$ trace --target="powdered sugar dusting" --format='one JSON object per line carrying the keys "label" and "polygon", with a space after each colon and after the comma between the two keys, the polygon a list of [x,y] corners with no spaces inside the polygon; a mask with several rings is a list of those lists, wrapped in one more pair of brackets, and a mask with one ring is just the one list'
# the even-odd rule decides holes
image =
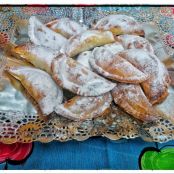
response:
{"label": "powdered sugar dusting", "polygon": [[134,18],[126,15],[116,14],[118,15],[109,15],[103,18],[98,21],[94,28],[96,29],[109,30],[112,28],[121,28],[121,30],[125,33],[133,33],[133,32],[142,30],[142,28]]}
{"label": "powdered sugar dusting", "polygon": [[83,26],[76,22],[71,20],[68,18],[62,18],[60,19],[59,19],[52,21],[47,24],[48,27],[55,31],[58,31],[59,32],[66,37],[69,38],[74,35],[79,34],[87,30],[87,27],[83,25]]}
{"label": "powdered sugar dusting", "polygon": [[82,34],[76,35],[74,36],[69,39],[67,45],[66,43],[66,47],[65,52],[71,57],[76,55],[84,51],[87,51],[97,46],[103,45],[114,42],[114,38],[113,34],[109,31],[103,31],[91,30],[87,30],[87,31],[80,33]]}
{"label": "powdered sugar dusting", "polygon": [[155,111],[152,107],[148,100],[144,94],[140,86],[140,85],[131,84],[127,84],[119,83],[112,91],[112,95],[114,99],[114,102],[120,106],[122,108],[128,113],[135,117],[135,118],[139,119],[143,121],[148,121],[156,119],[158,117],[156,112]]}
{"label": "powdered sugar dusting", "polygon": [[39,45],[45,46],[51,48],[51,49],[60,50],[62,46],[66,43],[67,39],[61,35],[55,32],[48,28],[38,20],[35,16],[31,16],[29,20],[28,34],[30,38],[30,39],[34,44]]}
{"label": "powdered sugar dusting", "polygon": [[29,57],[24,54],[24,58],[30,62],[36,67],[44,70],[48,72],[49,74],[51,71],[51,63],[54,58],[58,55],[59,55],[60,52],[56,50],[53,50],[49,48],[43,46],[30,44],[27,44],[25,48],[27,49],[25,50],[33,56]]}
{"label": "powdered sugar dusting", "polygon": [[58,87],[49,74],[41,70],[35,68],[29,67],[16,67],[18,68],[13,68],[9,69],[9,71],[12,75],[20,77],[18,79],[20,80],[22,84],[33,98],[37,101],[44,115],[47,115],[54,111],[56,105],[62,103],[63,97],[63,93],[61,89],[61,88]]}
{"label": "powdered sugar dusting", "polygon": [[134,49],[132,48],[140,49],[144,49],[144,50],[149,52],[153,54],[154,54],[154,51],[152,46],[147,39],[144,38],[139,36],[134,35],[130,35],[126,34],[127,35],[123,35],[117,36],[116,40],[119,40],[122,44],[125,49]]}
{"label": "powdered sugar dusting", "polygon": [[135,67],[130,63],[126,60],[117,55],[119,52],[124,50],[124,49],[120,43],[113,43],[115,44],[110,44],[100,47],[98,47],[94,48],[93,52],[93,57],[89,59],[90,64],[94,70],[98,72],[100,74],[106,77],[120,82],[135,83],[139,83],[147,79],[147,75],[146,75]]}
{"label": "powdered sugar dusting", "polygon": [[113,89],[113,88],[117,85],[101,77],[88,69],[74,60],[65,56],[66,55],[62,55],[57,58],[53,60],[52,65],[53,73],[53,77],[58,84],[64,88],[67,89],[76,94],[84,96],[96,96],[101,95]]}
{"label": "powdered sugar dusting", "polygon": [[99,31],[95,30],[88,30],[84,32],[80,35],[79,41],[82,42],[84,42],[85,41],[91,37],[97,37],[99,39],[105,37],[109,37],[112,41],[113,37],[112,33],[108,31],[104,32]]}
{"label": "powdered sugar dusting", "polygon": [[77,62],[78,62],[92,71],[92,69],[89,63],[89,59],[91,58],[92,60],[93,56],[92,51],[86,51],[80,54],[79,55],[77,58]]}
{"label": "powdered sugar dusting", "polygon": [[57,106],[56,109],[57,114],[61,115],[70,119],[78,121],[83,120],[90,118],[99,117],[97,116],[102,116],[105,111],[109,108],[112,101],[112,98],[110,93],[103,94],[105,95],[94,97],[87,97],[77,96],[68,101],[63,104]]}
{"label": "powdered sugar dusting", "polygon": [[168,85],[169,87],[170,79],[167,70],[163,64],[156,56],[147,52],[143,50],[137,49],[132,49],[124,51],[123,52],[119,54],[139,69],[143,72],[149,76],[149,79],[146,81],[142,83],[143,88],[147,97],[149,98],[152,103],[156,102],[161,96],[166,96]]}
{"label": "powdered sugar dusting", "polygon": [[92,53],[94,57],[93,61],[94,59],[98,59],[104,61],[112,61],[114,55],[115,55],[121,51],[125,50],[124,49],[121,44],[117,43],[112,43],[114,44],[107,44],[103,46],[94,48],[94,51],[93,49]]}

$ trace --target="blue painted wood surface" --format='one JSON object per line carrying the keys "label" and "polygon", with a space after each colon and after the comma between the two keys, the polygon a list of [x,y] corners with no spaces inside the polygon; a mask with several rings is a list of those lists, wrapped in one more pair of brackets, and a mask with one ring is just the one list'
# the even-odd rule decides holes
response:
{"label": "blue painted wood surface", "polygon": [[[95,138],[91,138],[83,142],[74,141],[70,141],[65,143],[57,142],[53,142],[45,144],[43,143],[35,142],[33,151],[31,155],[24,164],[18,165],[8,165],[8,169],[19,170],[30,170],[28,169],[40,170],[71,169],[91,170],[108,169],[108,170],[113,169],[127,170],[130,169],[134,170],[139,169],[138,160],[140,154],[143,149],[147,147],[157,147],[157,146],[161,147],[167,145],[174,145],[174,140],[167,143],[157,144],[153,143],[145,142],[139,138],[132,140],[128,140],[112,141],[105,138],[97,137]],[[4,169],[5,163],[0,164],[0,169]]]}
{"label": "blue painted wood surface", "polygon": [[[138,158],[142,150],[146,147],[156,147],[155,143],[151,143],[145,142],[138,138],[134,140],[111,141],[105,138],[95,137],[97,138],[91,138],[83,142],[72,141],[64,143],[58,142],[53,142],[45,144],[37,142],[34,143],[34,147],[33,151],[31,155],[24,164],[20,165],[8,165],[8,169],[16,169],[20,170],[33,169],[37,170],[38,169],[82,169],[80,170],[87,169],[129,169],[139,169],[138,162]],[[0,169],[4,168],[4,164],[0,164]]]}

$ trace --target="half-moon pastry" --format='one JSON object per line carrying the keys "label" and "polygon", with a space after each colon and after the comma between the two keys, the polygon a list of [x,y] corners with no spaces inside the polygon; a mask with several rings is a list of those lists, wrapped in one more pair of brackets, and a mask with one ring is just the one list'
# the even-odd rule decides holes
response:
{"label": "half-moon pastry", "polygon": [[42,113],[41,109],[38,104],[34,99],[28,92],[24,87],[19,80],[16,79],[16,78],[6,71],[4,71],[3,74],[3,78],[8,79],[8,80],[13,87],[18,91],[20,91],[21,94],[27,99],[29,103],[31,103],[34,108],[37,112],[38,115],[42,115]]}
{"label": "half-moon pastry", "polygon": [[59,54],[59,51],[50,49],[51,48],[43,47],[45,46],[35,45],[30,43],[26,43],[26,44],[19,45],[12,48],[12,53],[25,60],[26,60],[31,63],[36,67],[46,71],[49,73],[51,73],[51,63],[54,58]]}
{"label": "half-moon pastry", "polygon": [[76,58],[77,62],[78,62],[86,67],[92,71],[91,65],[90,65],[89,61],[90,57],[92,60],[93,56],[92,51],[84,51],[86,52],[82,52],[82,53],[78,55],[77,60]]}
{"label": "half-moon pastry", "polygon": [[74,35],[84,32],[84,31],[88,29],[87,28],[86,26],[83,26],[78,23],[74,21],[69,19],[70,18],[60,18],[62,19],[57,19],[50,22],[46,24],[46,26],[54,31],[63,35],[64,37],[69,38]]}
{"label": "half-moon pastry", "polygon": [[168,93],[168,89],[170,82],[170,78],[167,70],[164,65],[156,56],[145,51],[140,49],[129,49],[118,54],[121,56],[121,57],[127,60],[140,70],[149,76],[149,79],[145,81],[141,84],[146,95],[149,100],[152,104],[160,103],[161,102],[167,97]]}
{"label": "half-moon pastry", "polygon": [[128,113],[136,118],[141,120],[144,121],[151,121],[157,119],[157,117],[158,117],[156,112],[153,108],[151,104],[148,100],[143,91],[141,88],[141,86],[136,84],[128,84],[118,83],[118,84],[112,91],[112,95],[114,99],[114,102],[118,105],[124,110]]}
{"label": "half-moon pastry", "polygon": [[121,42],[121,43],[125,49],[134,49],[132,48],[140,49],[144,49],[144,50],[149,52],[153,54],[154,54],[154,51],[152,46],[148,40],[142,37],[134,35],[130,35],[126,34],[127,35],[122,35],[118,36],[114,39],[117,39],[115,40]]}
{"label": "half-moon pastry", "polygon": [[99,46],[114,42],[115,41],[114,38],[113,34],[109,31],[102,31],[92,30],[89,30],[85,31],[80,34],[74,36],[69,39],[66,45],[65,52],[69,57],[73,57],[84,51],[87,51],[97,46]]}
{"label": "half-moon pastry", "polygon": [[143,36],[144,34],[144,30],[143,30],[141,25],[132,17],[125,15],[120,14],[116,14],[114,15],[109,15],[99,20],[94,27],[94,29],[96,29],[104,31],[111,31],[114,35],[129,34],[139,35]]}
{"label": "half-moon pastry", "polygon": [[22,67],[11,68],[7,71],[18,80],[21,82],[24,87],[28,92],[36,101],[38,103],[43,114],[43,115],[47,115],[53,112],[55,108],[55,106],[61,103],[62,103],[63,98],[63,94],[61,88],[58,87],[49,74],[41,70],[35,68],[20,66]]}
{"label": "half-moon pastry", "polygon": [[40,22],[35,16],[31,16],[29,20],[28,34],[31,41],[32,42],[36,45],[40,45],[51,48],[51,49],[60,50],[66,42],[68,40],[60,34],[53,31]]}
{"label": "half-moon pastry", "polygon": [[52,74],[53,78],[59,86],[60,86],[78,95],[87,96],[96,96],[101,95],[112,90],[112,89],[117,85],[105,79],[91,71],[90,70],[73,59],[66,56],[67,55],[62,54],[53,60],[52,65]]}
{"label": "half-moon pastry", "polygon": [[55,112],[58,114],[68,118],[76,121],[80,121],[97,117],[102,116],[106,114],[110,111],[110,105],[112,101],[112,98],[110,93],[106,93],[106,94],[100,96],[94,97],[88,97],[76,96],[73,98],[60,105],[57,105]]}
{"label": "half-moon pastry", "polygon": [[116,54],[124,50],[121,44],[119,43],[113,43],[115,44],[110,44],[100,47],[98,47],[94,48],[93,53],[93,57],[89,59],[90,64],[93,69],[100,74],[106,77],[107,78],[121,82],[130,83],[140,83],[146,80],[147,80],[148,76],[139,70],[135,67],[129,62]]}

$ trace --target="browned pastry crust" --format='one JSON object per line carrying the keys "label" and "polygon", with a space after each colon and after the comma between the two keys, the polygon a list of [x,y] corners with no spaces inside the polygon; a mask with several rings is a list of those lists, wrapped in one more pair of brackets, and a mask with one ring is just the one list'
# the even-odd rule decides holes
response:
{"label": "browned pastry crust", "polygon": [[149,100],[152,104],[156,104],[161,102],[167,97],[168,93],[168,88],[170,84],[170,78],[167,70],[164,65],[156,56],[145,51],[140,49],[130,49],[120,53],[119,55],[127,60],[140,70],[149,76],[149,79],[141,83],[141,84],[146,95]]}
{"label": "browned pastry crust", "polygon": [[71,37],[68,41],[65,46],[65,50],[64,51],[69,57],[73,57],[77,55],[82,52],[87,51],[97,46],[99,46],[114,42],[115,41],[114,38],[113,34],[109,31],[104,31],[92,30],[88,30],[82,33]]}
{"label": "browned pastry crust", "polygon": [[114,102],[118,105],[125,111],[136,118],[143,121],[150,121],[154,120],[158,118],[158,114],[157,113],[153,108],[151,104],[148,100],[143,91],[140,85],[131,84],[127,84],[119,83],[112,91],[112,95],[114,99]]}
{"label": "browned pastry crust", "polygon": [[67,39],[63,36],[60,34],[53,31],[47,27],[42,23],[39,20],[36,16],[31,16],[29,20],[28,30],[28,34],[31,42],[35,44],[35,45],[39,45],[47,47],[54,50],[58,50],[58,52],[67,41]]}
{"label": "browned pastry crust", "polygon": [[96,29],[104,31],[110,31],[115,35],[130,34],[144,36],[144,31],[139,23],[132,17],[126,15],[116,14],[114,15],[109,15],[99,20],[94,27],[94,29]]}
{"label": "browned pastry crust", "polygon": [[121,43],[125,49],[134,49],[134,48],[138,49],[142,49],[151,53],[154,54],[154,50],[152,46],[148,40],[143,37],[141,37],[136,35],[132,35],[124,34],[126,35],[122,35],[115,37],[115,40]]}
{"label": "browned pastry crust", "polygon": [[52,65],[52,76],[56,83],[63,88],[68,90],[78,95],[87,96],[98,96],[110,91],[116,86],[116,84],[109,81],[91,71],[87,68],[73,59],[66,56],[67,55],[62,54],[53,60]]}
{"label": "browned pastry crust", "polygon": [[49,74],[43,71],[32,67],[23,66],[19,66],[17,67],[12,67],[8,69],[8,73],[21,82],[24,87],[28,92],[34,99],[39,105],[43,115],[48,115],[54,111],[56,105],[61,103],[63,99],[63,94],[61,88],[58,87],[53,80]]}
{"label": "browned pastry crust", "polygon": [[59,53],[59,51],[50,49],[51,48],[43,47],[45,46],[35,45],[30,43],[26,43],[24,44],[15,46],[11,49],[11,53],[16,57],[23,59],[31,63],[36,67],[46,71],[49,73],[51,73],[51,63],[54,57],[55,58]]}
{"label": "browned pastry crust", "polygon": [[24,60],[20,60],[15,58],[15,57],[10,56],[6,56],[6,69],[14,67],[25,66],[32,67],[33,65],[28,62]]}
{"label": "browned pastry crust", "polygon": [[121,82],[130,83],[140,83],[148,79],[148,76],[139,70],[129,62],[125,59],[119,56],[118,53],[123,50],[124,50],[121,44],[119,43],[115,43],[111,44],[108,44],[104,46],[94,48],[93,53],[93,57],[90,58],[89,61],[92,68],[97,72],[103,76],[107,78]]}
{"label": "browned pastry crust", "polygon": [[62,19],[57,19],[50,22],[46,24],[46,26],[54,31],[63,35],[64,37],[69,38],[74,35],[78,34],[85,31],[88,28],[84,26],[83,26],[78,23],[74,21],[69,19],[70,18],[60,18]]}
{"label": "browned pastry crust", "polygon": [[17,90],[21,92],[26,99],[29,100],[36,110],[38,115],[41,116],[42,116],[42,112],[38,104],[34,99],[28,92],[20,82],[20,81],[15,78],[9,73],[6,71],[4,71],[3,74],[3,78],[8,79],[8,80],[13,87]]}
{"label": "browned pastry crust", "polygon": [[88,97],[76,96],[71,99],[67,101],[63,104],[59,105],[57,105],[56,110],[55,110],[57,114],[61,115],[64,117],[66,117],[72,120],[79,121],[90,119],[101,116],[106,115],[110,109],[110,105],[112,101],[112,98],[110,93],[103,94],[105,95],[94,97]]}

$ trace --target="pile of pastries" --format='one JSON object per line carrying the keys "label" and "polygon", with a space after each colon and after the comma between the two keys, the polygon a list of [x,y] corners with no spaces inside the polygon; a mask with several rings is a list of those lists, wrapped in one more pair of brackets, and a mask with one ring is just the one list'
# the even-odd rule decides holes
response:
{"label": "pile of pastries", "polygon": [[[98,21],[90,28],[80,24],[68,18],[63,18],[54,20],[47,23],[43,23],[35,16],[30,16],[28,27],[28,34],[30,41],[19,45],[11,44],[7,45],[5,50],[7,61],[5,74],[11,79],[12,84],[21,90],[25,91],[26,96],[30,98],[36,105],[41,116],[47,116],[54,112],[58,115],[76,121],[81,121],[106,115],[112,111],[112,102],[133,117],[142,121],[151,121],[159,119],[161,114],[155,106],[165,101],[168,95],[168,91],[171,81],[167,68],[165,66],[154,53],[153,47],[144,37],[144,31],[142,25],[133,18],[125,15],[118,14],[116,15],[110,15],[103,18]],[[64,98],[64,89],[73,94],[71,99]]]}

